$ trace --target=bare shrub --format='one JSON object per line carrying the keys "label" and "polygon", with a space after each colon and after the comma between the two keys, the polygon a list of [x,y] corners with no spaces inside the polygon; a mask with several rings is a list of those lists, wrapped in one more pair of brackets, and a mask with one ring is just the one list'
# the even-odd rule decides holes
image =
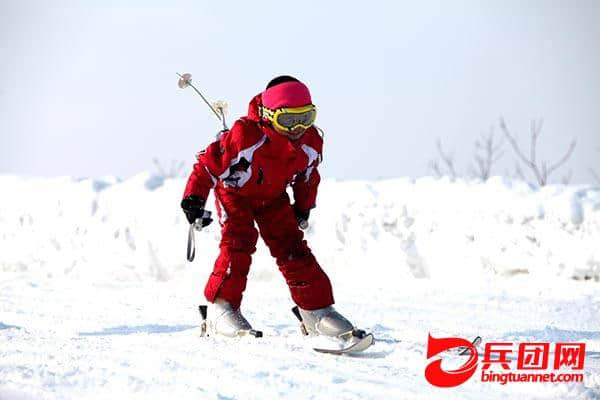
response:
{"label": "bare shrub", "polygon": [[153,158],[152,161],[156,168],[158,176],[164,179],[180,178],[184,176],[183,171],[185,164],[183,161],[172,160],[169,168],[164,168],[161,162],[157,158]]}
{"label": "bare shrub", "polygon": [[529,157],[525,156],[518,144],[515,137],[511,134],[506,125],[505,121],[501,117],[500,122],[500,127],[517,155],[518,159],[530,169],[533,173],[539,186],[545,186],[548,182],[548,177],[567,161],[573,153],[577,141],[572,140],[564,156],[555,163],[548,166],[547,161],[538,162],[537,157],[537,142],[543,126],[543,120],[541,119],[538,121],[532,120],[530,130],[530,153]]}
{"label": "bare shrub", "polygon": [[501,149],[503,145],[503,140],[501,139],[497,143],[494,134],[494,127],[491,126],[488,134],[481,134],[479,139],[476,140],[475,147],[476,148],[474,157],[475,166],[471,166],[470,169],[471,175],[484,181],[490,178],[492,166],[502,157],[503,153]]}

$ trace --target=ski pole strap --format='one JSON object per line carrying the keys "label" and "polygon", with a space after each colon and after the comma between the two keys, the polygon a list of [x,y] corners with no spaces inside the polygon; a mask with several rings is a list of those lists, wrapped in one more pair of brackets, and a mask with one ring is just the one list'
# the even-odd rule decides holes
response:
{"label": "ski pole strap", "polygon": [[190,263],[194,260],[195,256],[195,237],[194,232],[195,228],[194,224],[190,224],[188,235],[187,254],[187,259]]}

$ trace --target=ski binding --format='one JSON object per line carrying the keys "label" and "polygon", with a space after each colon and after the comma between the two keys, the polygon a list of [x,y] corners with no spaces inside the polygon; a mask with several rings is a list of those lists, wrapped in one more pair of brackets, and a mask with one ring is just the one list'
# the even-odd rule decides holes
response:
{"label": "ski binding", "polygon": [[[207,319],[207,315],[208,311],[206,305],[200,305],[198,308],[201,317],[200,334],[201,337],[209,337],[211,330]],[[263,337],[263,332],[259,330],[251,329],[247,330],[239,330],[237,337],[246,336],[252,336],[256,338],[260,338]]]}
{"label": "ski binding", "polygon": [[[327,348],[313,347],[314,351],[321,353],[337,355],[349,354],[353,354],[361,352],[365,350],[375,343],[375,339],[372,333],[367,333],[363,330],[355,328],[351,331],[344,334],[337,338],[338,340],[342,341],[345,347],[334,349],[336,348]],[[292,311],[299,321],[301,333],[305,336],[310,335],[304,325],[299,311],[296,305],[292,310]]]}

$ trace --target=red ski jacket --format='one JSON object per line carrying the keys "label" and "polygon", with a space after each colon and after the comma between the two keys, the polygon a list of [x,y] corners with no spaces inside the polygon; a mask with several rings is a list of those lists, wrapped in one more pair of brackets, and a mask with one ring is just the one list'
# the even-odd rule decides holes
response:
{"label": "red ski jacket", "polygon": [[186,185],[184,196],[196,195],[203,199],[207,199],[210,189],[215,187],[248,198],[255,207],[266,204],[281,195],[288,185],[292,185],[296,208],[303,210],[310,209],[316,206],[317,187],[320,181],[317,166],[321,160],[323,141],[315,127],[309,128],[300,139],[293,141],[278,133],[268,124],[261,120],[259,114],[260,94],[252,99],[249,105],[248,115],[237,120],[229,131],[225,131],[219,138],[198,155],[196,163]]}

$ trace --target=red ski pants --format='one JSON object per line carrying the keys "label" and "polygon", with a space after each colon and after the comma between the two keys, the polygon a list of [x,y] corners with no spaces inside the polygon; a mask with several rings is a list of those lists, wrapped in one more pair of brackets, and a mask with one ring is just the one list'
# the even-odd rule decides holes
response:
{"label": "red ski pants", "polygon": [[256,220],[262,238],[268,247],[287,283],[293,300],[299,307],[309,310],[319,309],[334,303],[331,285],[329,279],[317,262],[303,237],[303,233],[299,228],[288,196],[285,192],[279,197],[265,204],[259,203],[255,204],[250,200],[217,187],[215,191],[217,209],[222,230],[222,237],[220,245],[220,252],[205,288],[205,295],[208,301],[213,302],[216,297],[222,298],[230,303],[234,309],[239,308],[245,288],[251,262],[251,256],[256,250],[258,232],[254,224]]}

